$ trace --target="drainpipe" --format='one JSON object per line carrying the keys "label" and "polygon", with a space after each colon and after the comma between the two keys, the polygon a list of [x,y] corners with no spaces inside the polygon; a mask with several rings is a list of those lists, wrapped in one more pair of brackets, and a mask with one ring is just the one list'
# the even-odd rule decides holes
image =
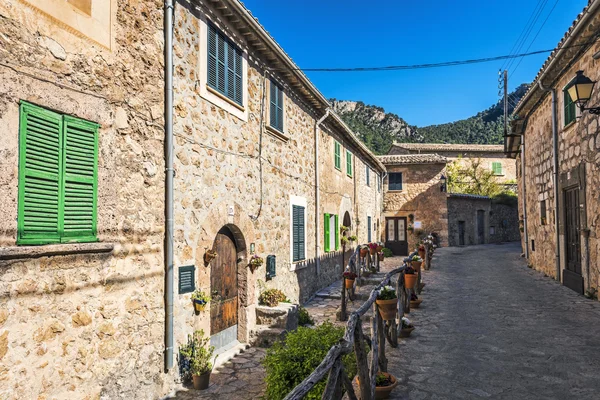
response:
{"label": "drainpipe", "polygon": [[386,226],[384,226],[385,224],[384,207],[384,193],[385,195],[384,186],[384,181],[388,174],[386,170],[381,176],[381,182],[380,207],[380,239],[383,235],[383,239],[382,242],[385,242],[386,237],[385,236]]}
{"label": "drainpipe", "polygon": [[527,212],[526,189],[526,184],[525,151],[525,136],[526,135],[522,134],[521,149],[521,168],[522,182],[523,204],[523,222],[524,226],[525,248],[525,257],[528,261],[529,257],[529,242],[527,222]]}
{"label": "drainpipe", "polygon": [[552,133],[553,155],[553,180],[554,202],[555,253],[555,257],[556,280],[560,282],[561,281],[560,264],[560,254],[559,231],[559,198],[558,175],[558,147],[557,108],[557,100],[556,89],[544,87],[541,80],[538,83],[540,89],[545,92],[551,92],[552,98]]}
{"label": "drainpipe", "polygon": [[165,156],[165,171],[166,175],[165,184],[165,259],[166,273],[165,296],[166,309],[165,316],[165,370],[170,370],[173,366],[173,299],[174,281],[173,258],[173,179],[174,175],[173,162],[173,42],[173,15],[174,11],[173,0],[165,0],[164,9],[164,37],[165,67]]}
{"label": "drainpipe", "polygon": [[319,162],[319,134],[318,136],[319,127],[330,114],[331,109],[328,107],[325,112],[325,114],[315,123],[315,134],[314,138],[315,142],[315,211],[315,254],[317,275],[320,275],[320,238],[319,231],[320,221],[319,217],[320,213],[320,185]]}

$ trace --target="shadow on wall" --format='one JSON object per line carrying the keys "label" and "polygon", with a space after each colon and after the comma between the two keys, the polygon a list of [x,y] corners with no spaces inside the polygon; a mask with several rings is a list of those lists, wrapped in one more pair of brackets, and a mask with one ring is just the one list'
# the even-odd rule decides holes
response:
{"label": "shadow on wall", "polygon": [[306,302],[316,293],[321,289],[340,279],[345,267],[343,263],[347,264],[354,249],[346,250],[344,258],[342,251],[330,252],[319,257],[320,269],[320,274],[317,274],[317,264],[316,259],[307,260],[304,262],[297,264],[296,270],[296,274],[298,282],[299,292],[299,303],[302,304]]}

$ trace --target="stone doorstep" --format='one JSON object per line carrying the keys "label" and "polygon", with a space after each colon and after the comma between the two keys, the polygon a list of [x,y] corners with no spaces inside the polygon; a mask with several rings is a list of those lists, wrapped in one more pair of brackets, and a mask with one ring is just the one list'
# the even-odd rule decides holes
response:
{"label": "stone doorstep", "polygon": [[237,342],[233,347],[231,347],[224,351],[218,354],[216,359],[214,363],[213,371],[231,360],[236,356],[242,353],[246,350],[250,348],[249,344]]}

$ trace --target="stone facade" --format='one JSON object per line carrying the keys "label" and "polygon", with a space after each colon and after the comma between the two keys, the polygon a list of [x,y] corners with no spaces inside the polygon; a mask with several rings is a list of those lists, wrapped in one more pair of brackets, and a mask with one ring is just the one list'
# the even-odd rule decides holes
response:
{"label": "stone facade", "polygon": [[394,143],[389,152],[390,155],[413,154],[437,154],[447,158],[449,162],[457,161],[465,166],[471,160],[480,160],[482,168],[489,170],[493,170],[492,163],[500,163],[502,166],[502,172],[497,177],[498,182],[505,183],[512,183],[516,182],[516,161],[503,153],[504,149],[502,145],[479,145],[457,144],[448,144]]}
{"label": "stone facade", "polygon": [[[153,399],[166,394],[172,376],[163,373],[164,325],[164,296],[163,228],[164,224],[163,93],[163,14],[161,1],[101,2],[110,6],[108,29],[114,33],[104,45],[67,25],[70,13],[50,15],[37,8],[35,2],[47,6],[53,2],[6,0],[0,3],[0,118],[3,130],[0,146],[0,312],[0,399],[68,399],[128,398]],[[23,100],[53,110],[99,123],[97,234],[100,243],[70,244],[42,246],[16,246],[19,139],[19,102]],[[67,2],[56,2],[63,9]]]}
{"label": "stone facade", "polygon": [[[518,154],[520,138],[507,140],[507,148],[517,159],[520,220],[524,221],[523,203],[526,203],[526,214],[527,242],[523,231],[522,239],[523,249],[528,253],[530,266],[565,283],[565,270],[568,264],[566,242],[566,219],[565,194],[567,189],[577,188],[579,193],[579,214],[580,224],[579,249],[572,252],[571,259],[576,256],[581,267],[582,290],[598,289],[600,285],[600,271],[598,267],[598,258],[600,251],[598,220],[600,213],[600,134],[598,116],[587,112],[576,111],[578,117],[572,122],[565,124],[565,98],[563,90],[578,70],[582,70],[586,76],[595,81],[600,78],[600,63],[592,57],[600,50],[600,44],[583,47],[584,51],[568,52],[555,60],[558,67],[549,68],[547,61],[534,84],[514,112],[523,117],[513,124],[513,133],[524,135],[525,177],[521,175],[521,160]],[[561,44],[586,43],[595,35],[600,16],[597,10],[598,1],[591,1],[589,7],[594,8],[594,12],[582,13],[574,24],[579,26],[578,34],[571,34],[574,30],[569,30]],[[543,84],[550,89],[555,89],[557,94],[558,176],[559,199],[558,204],[558,238],[555,227],[556,217],[555,185],[553,172],[552,96],[540,90],[538,84],[542,71],[544,75]],[[600,98],[596,86],[588,106],[597,106]],[[557,276],[556,259],[556,246],[558,241],[560,255],[560,276]],[[527,121],[523,131],[521,121]]]}
{"label": "stone facade", "polygon": [[449,228],[448,237],[449,246],[458,246],[518,241],[520,237],[518,223],[518,210],[516,206],[496,204],[489,198],[485,196],[450,194],[448,198],[448,224]]}
{"label": "stone facade", "polygon": [[[160,398],[174,389],[177,367],[164,374],[165,311],[164,306],[164,123],[163,2],[150,0],[110,2],[107,35],[99,38],[73,27],[72,13],[62,1],[6,0],[0,6],[0,120],[5,132],[0,143],[0,331],[0,399],[43,398]],[[175,289],[174,312],[175,350],[195,328],[210,334],[210,312],[195,317],[189,294],[177,295],[178,268],[195,265],[195,287],[211,293],[211,264],[203,263],[206,250],[213,248],[216,236],[225,226],[236,239],[239,341],[247,341],[256,322],[257,297],[264,288],[280,288],[293,302],[304,301],[319,289],[338,278],[349,255],[342,256],[342,249],[324,253],[324,213],[338,215],[340,225],[349,215],[351,231],[362,244],[368,240],[367,217],[371,217],[372,240],[379,238],[382,195],[378,182],[385,168],[329,108],[326,99],[298,72],[267,75],[265,71],[292,61],[285,55],[261,52],[264,43],[274,48],[266,33],[236,0],[227,2],[248,23],[241,26],[213,2],[176,2],[175,12],[174,59],[174,120],[175,218],[174,245]],[[19,135],[19,104],[21,100],[100,124],[98,162],[97,243],[16,246],[17,226]],[[209,91],[206,85],[206,27],[209,20],[244,52],[244,97],[240,108]],[[306,260],[291,262],[291,204],[300,201],[305,208]],[[284,131],[270,129],[266,104],[271,78],[284,87]],[[250,255],[276,255],[276,276],[267,280],[265,264],[252,273],[247,266]],[[95,13],[107,3],[93,0],[89,24],[105,21]],[[334,164],[335,140],[341,145],[342,161],[339,171]],[[352,175],[346,174],[345,150],[352,154]],[[371,185],[365,185],[368,166]]]}
{"label": "stone facade", "polygon": [[[423,162],[418,160],[407,164],[399,163],[388,156],[379,157],[386,166],[388,176],[392,173],[402,173],[402,190],[396,191],[389,191],[389,176],[384,182],[384,195],[382,219],[394,217],[405,217],[407,222],[407,230],[408,252],[414,250],[422,235],[431,232],[439,233],[440,245],[447,245],[448,231],[448,221],[446,195],[441,189],[441,176],[445,174],[446,160],[439,160],[432,163]],[[384,225],[381,233],[382,241],[386,242],[385,221],[381,221]],[[415,222],[421,222],[421,228],[410,230],[409,225],[414,228]]]}

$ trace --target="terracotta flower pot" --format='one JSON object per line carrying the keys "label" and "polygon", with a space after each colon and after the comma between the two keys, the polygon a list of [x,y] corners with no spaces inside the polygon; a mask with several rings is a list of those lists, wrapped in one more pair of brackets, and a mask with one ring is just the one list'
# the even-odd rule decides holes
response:
{"label": "terracotta flower pot", "polygon": [[419,299],[415,300],[411,300],[410,303],[411,308],[419,308],[420,305],[422,301],[422,299]]}
{"label": "terracotta flower pot", "polygon": [[347,289],[351,289],[353,287],[355,280],[353,279],[347,279],[346,277],[345,282],[345,288]]}
{"label": "terracotta flower pot", "polygon": [[361,257],[365,257],[369,251],[369,249],[365,248],[361,248],[360,251],[360,255]]}
{"label": "terracotta flower pot", "polygon": [[422,261],[411,261],[412,266],[416,271],[420,271],[421,269]]}
{"label": "terracotta flower pot", "polygon": [[378,253],[378,258],[380,262],[383,261],[384,261],[385,257],[383,253]]}
{"label": "terracotta flower pot", "polygon": [[392,320],[396,318],[397,310],[397,304],[398,298],[387,300],[376,300],[379,310],[379,312],[383,320]]}
{"label": "terracotta flower pot", "polygon": [[[388,386],[376,386],[375,399],[379,400],[380,399],[388,399],[393,389],[398,385],[398,381],[397,380],[394,376],[390,374],[385,372],[380,372],[383,374],[389,377],[392,382],[392,384]],[[358,376],[357,375],[356,381],[360,386],[360,382]]]}
{"label": "terracotta flower pot", "polygon": [[375,248],[369,248],[369,251],[371,255],[375,255],[377,253],[377,249]]}
{"label": "terracotta flower pot", "polygon": [[376,250],[377,252],[381,252],[383,248],[383,246],[379,245],[378,245]]}
{"label": "terracotta flower pot", "polygon": [[425,259],[425,250],[419,250],[418,252],[419,256],[423,259]]}
{"label": "terracotta flower pot", "polygon": [[404,337],[405,338],[410,336],[412,332],[415,328],[414,327],[411,327],[407,328],[402,328],[400,331],[400,337]]}
{"label": "terracotta flower pot", "polygon": [[405,284],[406,288],[411,289],[413,289],[414,288],[417,281],[418,274],[405,274],[404,276],[405,280]]}
{"label": "terracotta flower pot", "polygon": [[195,390],[204,390],[208,388],[209,387],[210,379],[211,372],[210,371],[200,375],[193,375],[193,386]]}

